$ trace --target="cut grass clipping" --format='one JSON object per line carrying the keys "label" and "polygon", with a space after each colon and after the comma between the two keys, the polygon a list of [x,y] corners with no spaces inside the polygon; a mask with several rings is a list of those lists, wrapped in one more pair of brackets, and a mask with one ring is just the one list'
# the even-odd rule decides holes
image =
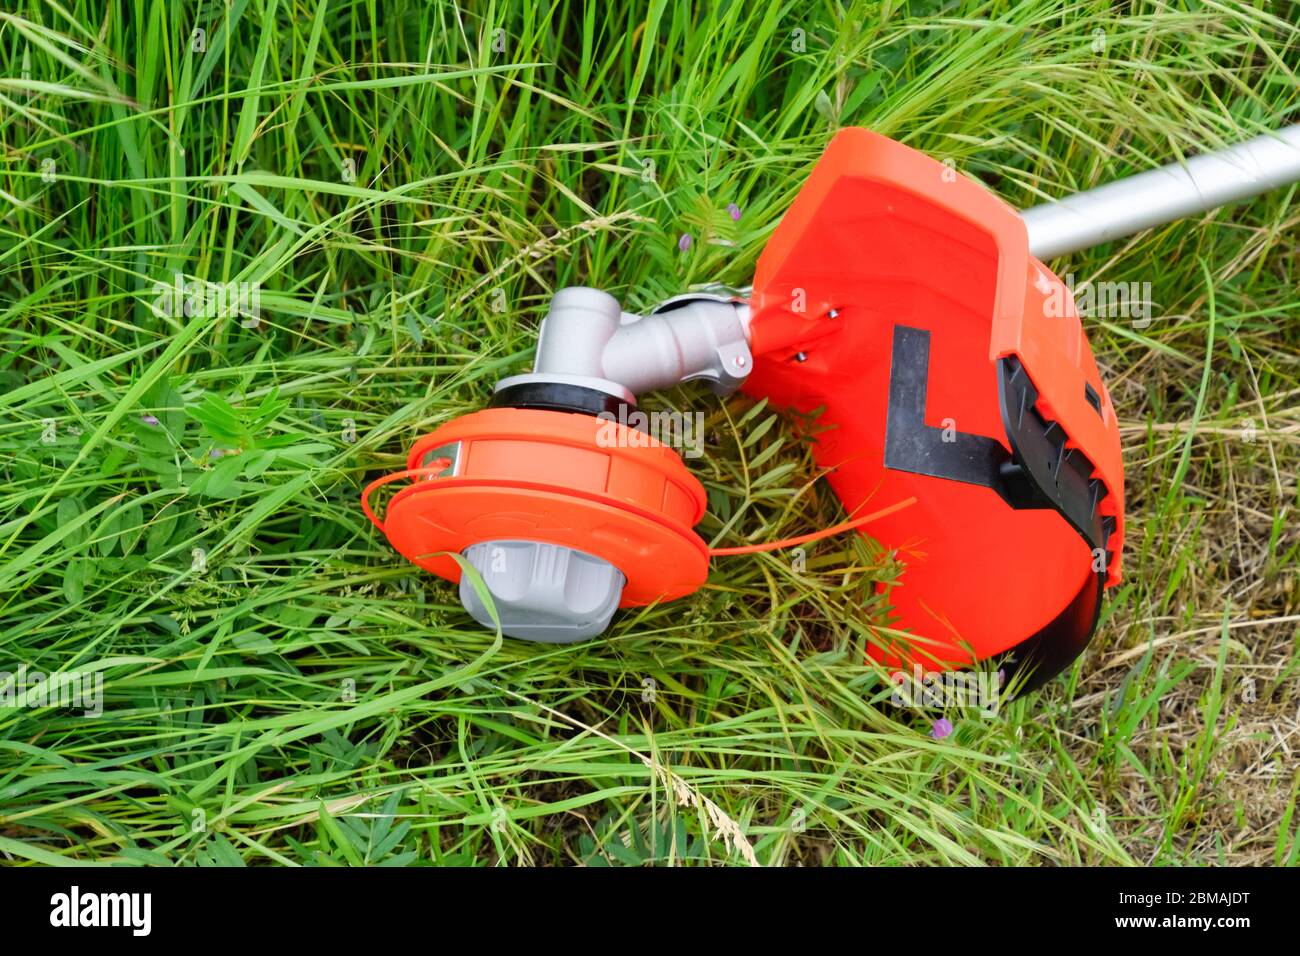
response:
{"label": "cut grass clipping", "polygon": [[[12,864],[83,862],[131,864],[1292,864],[1300,860],[1296,803],[1300,393],[1296,210],[1290,189],[1053,263],[1076,283],[1133,283],[1150,309],[1083,319],[1121,417],[1130,522],[1125,582],[1109,599],[1095,643],[1066,676],[992,717],[960,708],[936,715],[889,706],[889,676],[864,664],[864,648],[887,618],[875,585],[896,575],[890,557],[857,535],[716,562],[708,586],[682,602],[620,613],[605,640],[558,648],[504,639],[473,624],[450,587],[402,561],[362,517],[357,492],[432,427],[483,406],[498,378],[526,370],[550,293],[572,283],[603,287],[635,311],[705,283],[746,285],[763,244],[834,129],[862,124],[942,159],[1023,207],[1297,120],[1300,11],[1291,3],[897,2],[478,4],[257,0],[196,4],[18,1],[0,13],[0,671],[48,679],[0,678],[0,857]],[[720,400],[692,385],[652,400],[706,415],[705,455],[687,462],[710,492],[703,534],[716,546],[798,536],[845,518],[811,462],[808,427],[741,397]],[[103,690],[97,707],[64,705],[74,680]]]}

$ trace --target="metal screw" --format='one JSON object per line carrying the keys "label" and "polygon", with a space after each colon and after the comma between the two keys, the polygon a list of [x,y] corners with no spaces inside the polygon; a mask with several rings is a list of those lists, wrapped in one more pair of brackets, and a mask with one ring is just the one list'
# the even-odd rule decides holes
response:
{"label": "metal screw", "polygon": [[802,351],[796,354],[795,359],[798,362],[803,362],[807,359],[806,353]]}
{"label": "metal screw", "polygon": [[838,317],[839,313],[838,309],[832,308],[827,312],[827,318],[834,319]]}

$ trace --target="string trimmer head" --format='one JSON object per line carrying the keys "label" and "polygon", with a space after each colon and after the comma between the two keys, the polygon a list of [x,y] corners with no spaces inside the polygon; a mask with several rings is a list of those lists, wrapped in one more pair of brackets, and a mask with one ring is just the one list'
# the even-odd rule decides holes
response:
{"label": "string trimmer head", "polygon": [[[617,608],[682,598],[706,582],[709,557],[792,545],[858,527],[898,558],[903,570],[887,594],[893,613],[873,652],[885,661],[948,669],[996,658],[1034,687],[1075,660],[1095,629],[1104,589],[1119,582],[1124,534],[1123,470],[1116,413],[1090,350],[1070,292],[1030,251],[1064,252],[1300,178],[1300,136],[1295,128],[1021,214],[950,167],[868,130],[846,129],[834,138],[761,254],[749,300],[694,294],[671,299],[644,317],[624,313],[614,298],[593,288],[558,291],[541,329],[533,371],[498,383],[490,408],[447,423],[412,447],[405,469],[370,483],[362,507],[402,555],[459,586],[462,603],[477,620],[511,636],[559,643],[602,634]],[[649,435],[636,396],[691,379],[704,379],[719,394],[736,390],[820,418],[813,452],[851,521],[784,542],[711,550],[692,529],[705,512],[705,491],[672,448]],[[406,481],[380,522],[367,501],[377,485]]]}

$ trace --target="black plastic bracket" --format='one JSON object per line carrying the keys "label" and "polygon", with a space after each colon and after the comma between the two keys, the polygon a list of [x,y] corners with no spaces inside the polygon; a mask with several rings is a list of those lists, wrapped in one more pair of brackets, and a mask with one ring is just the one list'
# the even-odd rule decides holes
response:
{"label": "black plastic bracket", "polygon": [[1003,465],[1004,476],[1025,484],[1033,496],[1061,514],[1089,544],[1092,549],[1104,549],[1115,524],[1114,518],[1100,514],[1100,505],[1108,491],[1099,479],[1093,478],[1094,465],[1079,449],[1067,447],[1067,436],[1057,422],[1046,420],[1037,409],[1038,393],[1018,358],[1009,356],[998,360],[999,401],[1004,425],[1012,451],[1011,461]]}
{"label": "black plastic bracket", "polygon": [[929,373],[930,331],[899,325],[894,328],[884,455],[884,463],[887,468],[988,487],[1003,495],[1000,468],[1009,456],[996,439],[925,425],[925,416]]}

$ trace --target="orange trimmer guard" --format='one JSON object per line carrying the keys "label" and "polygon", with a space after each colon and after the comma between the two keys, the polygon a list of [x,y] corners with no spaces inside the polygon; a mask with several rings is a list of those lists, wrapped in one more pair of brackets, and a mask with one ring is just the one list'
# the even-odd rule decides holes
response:
{"label": "orange trimmer guard", "polygon": [[898,555],[905,568],[890,592],[895,628],[911,633],[907,642],[882,636],[876,653],[884,659],[953,668],[1007,653],[1033,687],[1075,659],[1095,628],[1103,588],[1119,581],[1123,535],[1123,474],[1116,414],[1084,335],[1070,291],[1029,252],[1022,218],[982,186],[940,162],[865,129],[846,129],[835,137],[764,250],[755,275],[751,332],[755,364],[744,391],[805,412],[823,408],[815,455],[846,509],[853,514],[870,499],[887,502],[915,495],[918,504],[872,525],[870,535]]}
{"label": "orange trimmer guard", "polygon": [[680,597],[697,589],[707,577],[708,555],[705,544],[692,529],[705,510],[705,491],[674,451],[635,429],[589,415],[520,408],[491,408],[454,419],[418,441],[409,452],[407,471],[395,475],[410,481],[390,499],[383,522],[376,521],[396,549],[415,564],[454,583],[461,579],[461,565],[452,557],[479,541],[520,540],[568,547],[606,560],[626,576],[619,607],[635,606]]}

